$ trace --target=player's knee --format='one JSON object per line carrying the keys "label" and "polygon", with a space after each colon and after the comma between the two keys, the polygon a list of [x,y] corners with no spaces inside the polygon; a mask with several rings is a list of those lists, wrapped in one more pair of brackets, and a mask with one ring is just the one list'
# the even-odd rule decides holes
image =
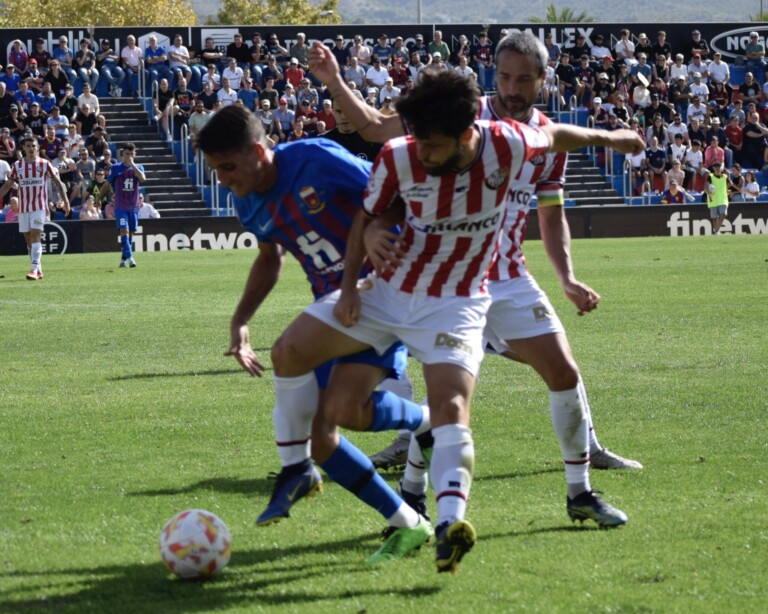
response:
{"label": "player's knee", "polygon": [[338,446],[338,431],[329,422],[325,421],[317,422],[313,423],[311,435],[312,442],[311,447],[311,457],[315,462],[322,463],[327,460]]}
{"label": "player's knee", "polygon": [[579,371],[575,361],[571,358],[563,355],[552,367],[547,378],[547,384],[550,390],[557,391],[571,390],[577,386],[579,377]]}
{"label": "player's knee", "polygon": [[327,419],[334,424],[341,427],[356,431],[365,430],[370,422],[370,416],[366,410],[368,400],[370,395],[362,398],[353,391],[345,389],[341,390],[329,389],[325,395],[323,411]]}
{"label": "player's knee", "polygon": [[271,358],[275,374],[284,377],[288,377],[302,374],[308,371],[303,368],[303,361],[299,346],[290,336],[284,334],[276,341],[271,350]]}

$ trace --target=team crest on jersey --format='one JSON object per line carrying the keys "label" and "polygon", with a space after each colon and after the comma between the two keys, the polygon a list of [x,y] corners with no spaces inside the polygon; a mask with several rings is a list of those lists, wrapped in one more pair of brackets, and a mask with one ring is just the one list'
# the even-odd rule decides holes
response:
{"label": "team crest on jersey", "polygon": [[507,178],[508,174],[507,169],[500,168],[484,179],[484,182],[487,188],[494,190],[498,190],[505,182]]}
{"label": "team crest on jersey", "polygon": [[528,162],[534,166],[543,166],[546,162],[546,156],[544,155],[539,155],[528,161]]}
{"label": "team crest on jersey", "polygon": [[312,215],[319,213],[324,210],[326,203],[320,200],[319,195],[313,186],[305,186],[300,191],[300,197],[308,209],[309,214]]}

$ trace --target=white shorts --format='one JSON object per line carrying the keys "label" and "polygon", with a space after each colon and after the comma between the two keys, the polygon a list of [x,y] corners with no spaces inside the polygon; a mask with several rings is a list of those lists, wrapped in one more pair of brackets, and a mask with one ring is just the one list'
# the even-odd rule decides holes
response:
{"label": "white shorts", "polygon": [[46,210],[39,210],[34,212],[24,213],[19,213],[18,216],[19,232],[26,233],[32,230],[38,230],[43,231],[44,226],[46,219]]}
{"label": "white shorts", "polygon": [[525,274],[520,277],[508,280],[489,282],[489,288],[492,299],[492,304],[487,314],[486,339],[499,354],[510,349],[504,341],[530,338],[546,334],[565,333],[564,328],[548,298],[531,275]]}
{"label": "white shorts", "polygon": [[396,340],[401,340],[412,356],[424,364],[450,363],[460,366],[473,375],[477,374],[483,355],[483,332],[486,322],[485,316],[491,301],[490,296],[486,295],[475,297],[424,297],[401,292],[377,277],[369,277],[360,284],[360,295],[362,303],[360,319],[353,327],[346,328],[333,316],[333,310],[341,291],[329,294],[307,308],[305,312],[344,334],[370,345],[380,354],[387,350]]}

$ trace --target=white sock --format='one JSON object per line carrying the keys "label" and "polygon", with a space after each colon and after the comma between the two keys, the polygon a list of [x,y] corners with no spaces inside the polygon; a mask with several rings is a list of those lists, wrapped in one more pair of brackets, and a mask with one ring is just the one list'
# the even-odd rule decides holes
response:
{"label": "white sock", "polygon": [[589,479],[589,459],[588,426],[587,415],[577,386],[571,390],[561,391],[550,391],[550,412],[554,430],[558,438],[565,467],[566,480],[568,487],[569,496],[574,496],[585,490],[590,490]]}
{"label": "white sock", "polygon": [[425,494],[428,486],[428,477],[422,453],[415,436],[412,436],[409,444],[408,457],[403,476],[402,485],[405,491],[415,494]]}
{"label": "white sock", "polygon": [[406,527],[415,527],[419,521],[419,514],[403,501],[397,511],[387,519],[389,526],[399,527],[397,528]]}
{"label": "white sock", "polygon": [[591,410],[582,377],[580,374],[577,386],[587,417],[589,430],[589,446],[590,454],[594,454],[601,450],[602,448],[597,439],[591,414]]}
{"label": "white sock", "polygon": [[42,243],[37,242],[31,244],[31,261],[32,269],[40,271],[41,269]]}
{"label": "white sock", "polygon": [[455,423],[433,428],[434,446],[430,469],[430,477],[436,493],[438,525],[447,522],[451,523],[464,518],[471,487],[474,459],[474,448],[471,430],[467,427]]}
{"label": "white sock", "polygon": [[319,392],[314,372],[297,377],[273,377],[276,405],[273,411],[273,425],[276,443],[278,447],[278,454],[281,460],[282,466],[292,465],[310,458],[311,442],[310,438],[312,421],[317,410],[319,399]]}

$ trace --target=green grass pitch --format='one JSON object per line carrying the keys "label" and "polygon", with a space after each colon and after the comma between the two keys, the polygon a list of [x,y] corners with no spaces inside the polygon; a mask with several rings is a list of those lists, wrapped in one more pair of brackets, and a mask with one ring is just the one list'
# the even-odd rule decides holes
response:
{"label": "green grass pitch", "polygon": [[[551,429],[546,388],[530,369],[492,356],[484,361],[473,407],[477,462],[468,515],[480,537],[455,577],[434,572],[433,553],[425,546],[416,556],[371,571],[364,561],[376,547],[383,520],[338,486],[326,482],[325,494],[297,505],[289,521],[262,529],[253,524],[272,490],[267,474],[278,466],[271,430],[272,392],[270,371],[260,380],[249,378],[224,352],[228,342],[228,323],[255,252],[249,251],[138,254],[138,269],[118,269],[119,253],[44,257],[45,281],[26,282],[27,258],[0,258],[0,536],[0,612],[400,612],[767,612],[768,606],[768,245],[763,235],[576,241],[573,248],[578,276],[603,294],[598,311],[580,319],[562,296],[539,241],[526,244],[530,267],[559,310],[584,377],[601,443],[646,465],[642,472],[592,472],[592,485],[630,516],[629,525],[609,532],[572,524],[565,513],[565,486],[557,442]],[[176,511],[193,507],[207,508],[225,519],[234,537],[230,566],[211,583],[174,581],[161,564],[157,545],[160,528]],[[272,342],[311,297],[302,274],[292,261],[275,292],[252,322],[252,344],[267,363]],[[349,437],[369,454],[390,442],[391,434],[353,434]],[[424,390],[416,363],[410,369],[420,398]]]}

